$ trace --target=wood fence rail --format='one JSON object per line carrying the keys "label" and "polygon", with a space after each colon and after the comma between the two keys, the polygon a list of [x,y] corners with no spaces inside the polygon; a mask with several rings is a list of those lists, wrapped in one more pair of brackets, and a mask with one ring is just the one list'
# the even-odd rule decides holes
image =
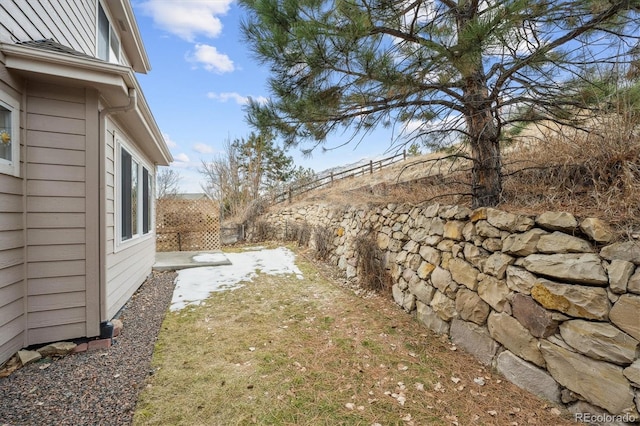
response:
{"label": "wood fence rail", "polygon": [[332,172],[329,174],[310,182],[295,186],[291,186],[285,191],[276,194],[273,198],[273,203],[275,204],[286,201],[291,202],[293,197],[301,195],[309,191],[330,185],[335,181],[348,178],[364,175],[368,173],[372,175],[374,171],[379,170],[399,162],[406,160],[406,149],[403,152],[377,161],[370,160],[369,163],[358,166],[345,170],[336,173]]}

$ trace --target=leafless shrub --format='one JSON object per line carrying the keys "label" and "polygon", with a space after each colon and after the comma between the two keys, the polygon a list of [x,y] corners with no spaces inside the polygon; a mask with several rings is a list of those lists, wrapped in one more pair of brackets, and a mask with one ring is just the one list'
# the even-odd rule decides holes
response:
{"label": "leafless shrub", "polygon": [[264,221],[256,221],[254,224],[253,241],[266,241],[275,239],[275,231],[272,226],[268,223]]}
{"label": "leafless shrub", "polygon": [[375,239],[371,233],[369,233],[355,237],[355,252],[358,258],[358,274],[360,285],[364,288],[380,293],[389,292],[391,287],[391,278],[387,271],[384,267],[382,261],[382,253],[378,248]]}
{"label": "leafless shrub", "polygon": [[332,236],[331,232],[327,227],[315,226],[313,234],[314,234],[314,238],[316,257],[321,260],[325,260],[329,258],[330,252],[330,247]]}
{"label": "leafless shrub", "polygon": [[308,246],[311,236],[311,232],[312,230],[310,225],[305,221],[300,224],[297,231],[296,238],[299,247],[304,247]]}

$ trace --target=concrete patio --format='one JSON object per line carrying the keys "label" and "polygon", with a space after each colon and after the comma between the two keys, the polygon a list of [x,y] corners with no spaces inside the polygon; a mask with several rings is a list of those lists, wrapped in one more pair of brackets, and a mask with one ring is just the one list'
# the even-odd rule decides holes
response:
{"label": "concrete patio", "polygon": [[155,271],[172,271],[189,268],[200,267],[218,266],[223,265],[231,265],[231,263],[225,255],[225,254],[219,251],[184,251],[180,252],[157,252],[153,269]]}

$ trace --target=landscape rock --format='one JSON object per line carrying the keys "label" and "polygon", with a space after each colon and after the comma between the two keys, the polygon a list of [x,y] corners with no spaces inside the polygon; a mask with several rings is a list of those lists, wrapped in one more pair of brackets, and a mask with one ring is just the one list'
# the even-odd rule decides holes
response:
{"label": "landscape rock", "polygon": [[482,237],[489,238],[500,238],[501,234],[499,229],[490,225],[486,220],[480,220],[475,223],[475,228],[478,235]]}
{"label": "landscape rock", "polygon": [[577,351],[594,359],[601,360],[622,365],[628,365],[632,363],[638,354],[639,341],[635,339],[611,325],[607,323],[601,323],[582,320],[572,320],[564,322],[560,326],[560,332],[564,341]]}
{"label": "landscape rock", "polygon": [[532,287],[534,286],[538,279],[535,275],[522,268],[511,265],[507,267],[506,274],[506,278],[507,286],[513,291],[524,294],[529,295]]}
{"label": "landscape rock", "polygon": [[632,382],[633,382],[636,387],[640,387],[640,359],[637,359],[629,366],[623,370],[623,373],[626,378]]}
{"label": "landscape rock", "polygon": [[609,316],[611,322],[621,329],[626,332],[637,340],[640,340],[640,296],[625,294],[620,297],[611,310]]}
{"label": "landscape rock", "polygon": [[436,266],[440,264],[441,258],[441,253],[436,249],[432,247],[424,245],[420,247],[419,253],[424,260]]}
{"label": "landscape rock", "polygon": [[590,243],[580,238],[566,234],[562,232],[557,231],[550,234],[542,235],[539,240],[536,247],[538,252],[543,253],[584,253],[593,252],[593,248]]}
{"label": "landscape rock", "polygon": [[448,206],[439,213],[439,216],[445,219],[449,219],[464,220],[468,219],[472,212],[469,208],[463,206],[457,205],[452,206]]}
{"label": "landscape rock", "polygon": [[608,299],[606,290],[602,288],[591,287],[557,283],[543,279],[539,279],[532,289],[531,292],[532,297],[545,308],[558,311],[574,317],[597,320],[607,320],[609,315],[610,303]]}
{"label": "landscape rock", "polygon": [[475,267],[482,270],[484,264],[489,256],[489,252],[484,249],[469,243],[464,246],[463,250],[464,258],[469,262]]}
{"label": "landscape rock", "polygon": [[474,243],[479,240],[478,235],[476,231],[475,224],[471,222],[467,222],[462,232],[464,237],[465,241],[472,242]]}
{"label": "landscape rock", "polygon": [[423,261],[420,265],[417,271],[417,274],[420,279],[428,279],[431,275],[431,273],[436,269],[435,265],[425,261]]}
{"label": "landscape rock", "polygon": [[76,345],[75,343],[71,342],[55,342],[42,347],[36,350],[41,354],[43,358],[51,356],[65,356],[72,352]]}
{"label": "landscape rock", "polygon": [[609,284],[611,291],[618,295],[626,292],[629,280],[635,269],[635,265],[629,261],[615,259],[611,261],[611,264],[607,267],[607,271],[609,278]]}
{"label": "landscape rock", "polygon": [[404,302],[405,292],[398,284],[394,284],[392,287],[392,296],[396,304],[403,306]]}
{"label": "landscape rock", "polygon": [[628,381],[622,373],[622,368],[605,362],[593,360],[583,355],[575,353],[542,339],[540,343],[540,349],[545,359],[548,371],[557,382],[582,396],[589,402],[607,410],[613,414],[622,414],[628,411],[635,411],[635,406],[633,399],[634,395]]}
{"label": "landscape rock", "polygon": [[440,267],[436,267],[432,273],[430,278],[433,286],[443,293],[447,295],[452,296],[456,291],[458,286],[453,280],[449,271]]}
{"label": "landscape rock", "polygon": [[627,284],[627,291],[631,293],[640,294],[640,268],[638,268],[635,272],[630,278]]}
{"label": "landscape rock", "polygon": [[474,356],[480,362],[485,365],[491,365],[492,361],[496,354],[500,346],[496,341],[491,338],[486,328],[481,327],[476,324],[457,319],[451,321],[450,330],[450,336],[452,342]]}
{"label": "landscape rock", "polygon": [[481,207],[472,211],[472,212],[469,218],[470,222],[475,223],[479,221],[480,220],[486,220],[487,218],[487,208],[485,207]]}
{"label": "landscape rock", "polygon": [[459,258],[453,258],[449,263],[448,268],[454,281],[467,287],[472,290],[476,290],[478,282],[478,277],[479,271],[469,263]]}
{"label": "landscape rock", "polygon": [[430,304],[429,305],[438,316],[441,319],[445,321],[449,321],[454,318],[458,315],[455,308],[455,302],[440,291],[436,291]]}
{"label": "landscape rock", "polygon": [[520,234],[512,234],[505,239],[502,246],[502,251],[507,254],[519,256],[527,256],[537,252],[537,245],[541,237],[548,234],[546,231],[536,228],[534,228],[527,232]]}
{"label": "landscape rock", "polygon": [[535,221],[538,226],[545,229],[553,231],[562,231],[572,233],[578,226],[578,222],[574,216],[567,212],[545,212],[538,216]]}
{"label": "landscape rock", "polygon": [[113,325],[113,336],[114,338],[119,336],[122,331],[124,327],[124,326],[123,322],[119,319],[115,319],[115,318],[111,320],[111,321]]}
{"label": "landscape rock", "polygon": [[499,238],[486,238],[482,243],[482,247],[486,250],[490,252],[497,252],[502,250],[503,244],[501,239]]}
{"label": "landscape rock", "polygon": [[612,229],[608,224],[601,220],[597,218],[585,218],[580,224],[580,229],[588,236],[596,242],[605,244],[610,242],[615,238],[615,234]]}
{"label": "landscape rock", "polygon": [[523,232],[527,231],[533,227],[535,223],[534,220],[526,216],[514,214],[487,207],[486,214],[487,212],[487,222],[494,227],[503,230],[510,232]]}
{"label": "landscape rock", "polygon": [[627,241],[625,242],[619,242],[603,247],[600,252],[600,256],[608,260],[612,260],[616,259],[629,261],[637,265],[640,264],[640,244],[636,241]]}
{"label": "landscape rock", "polygon": [[42,356],[39,352],[35,351],[27,350],[20,350],[17,354],[19,360],[21,365],[25,366],[33,362],[39,361],[42,357]]}
{"label": "landscape rock", "polygon": [[503,351],[498,355],[496,366],[497,371],[502,374],[505,378],[519,387],[528,391],[542,398],[557,404],[561,404],[560,393],[560,387],[553,377],[544,370],[532,364],[521,359],[509,351]]}
{"label": "landscape rock", "polygon": [[513,316],[524,326],[525,326],[534,337],[542,338],[547,337],[553,334],[557,331],[559,322],[553,318],[552,313],[541,306],[532,297],[522,294],[515,294],[512,299],[511,304]]}
{"label": "landscape rock", "polygon": [[498,312],[503,312],[508,304],[507,296],[509,295],[510,291],[505,280],[499,280],[498,278],[488,275],[484,275],[484,276],[478,285],[477,291],[480,298],[486,302]]}
{"label": "landscape rock", "polygon": [[490,274],[497,278],[502,280],[505,276],[506,272],[508,266],[512,264],[515,260],[513,257],[506,254],[497,252],[489,256],[484,263],[482,271],[486,274]]}
{"label": "landscape rock", "polygon": [[600,258],[596,254],[588,253],[582,254],[533,254],[524,258],[522,266],[532,273],[553,278],[576,283],[585,284],[606,286],[608,283],[608,278],[602,266]]}
{"label": "landscape rock", "polygon": [[472,322],[479,325],[483,325],[485,323],[490,311],[490,306],[480,298],[476,292],[463,288],[458,291],[456,295],[455,308],[458,313],[463,320]]}
{"label": "landscape rock", "polygon": [[432,308],[428,305],[418,301],[416,305],[417,314],[416,312],[417,319],[434,332],[438,334],[448,334],[450,326],[448,322],[442,320]]}
{"label": "landscape rock", "polygon": [[465,222],[457,221],[449,221],[444,224],[444,231],[443,236],[445,239],[449,239],[457,241],[463,241],[463,232],[462,234],[463,229],[466,224]]}
{"label": "landscape rock", "polygon": [[519,323],[516,319],[505,313],[498,313],[492,312],[488,318],[488,329],[491,336],[516,355],[539,366],[544,366],[545,362],[539,349],[537,339],[531,335],[527,329]]}
{"label": "landscape rock", "polygon": [[389,246],[390,239],[389,235],[385,234],[386,233],[379,232],[377,236],[377,245],[380,250],[386,250]]}
{"label": "landscape rock", "polygon": [[415,295],[416,299],[426,304],[430,303],[436,290],[435,288],[431,286],[426,284],[426,282],[422,280],[414,281],[409,283],[409,291]]}

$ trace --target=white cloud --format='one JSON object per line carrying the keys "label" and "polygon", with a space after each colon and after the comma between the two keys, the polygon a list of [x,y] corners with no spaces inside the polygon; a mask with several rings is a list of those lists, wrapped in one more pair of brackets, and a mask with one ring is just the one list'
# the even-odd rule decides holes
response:
{"label": "white cloud", "polygon": [[210,154],[214,153],[214,149],[212,146],[205,144],[202,143],[198,143],[193,146],[193,150],[199,153],[204,154]]}
{"label": "white cloud", "polygon": [[175,154],[174,158],[176,162],[185,163],[189,163],[190,161],[189,157],[185,153],[181,153],[176,155]]}
{"label": "white cloud", "polygon": [[[236,92],[226,92],[220,93],[210,92],[206,94],[208,98],[224,102],[231,100],[235,101],[238,105],[246,105],[249,101],[249,97],[241,95]],[[255,101],[264,105],[268,100],[267,98],[260,96],[256,97],[250,97]]]}
{"label": "white cloud", "polygon": [[150,16],[158,27],[187,41],[192,42],[197,35],[202,35],[209,38],[217,37],[222,32],[222,24],[219,17],[227,13],[233,0],[178,0],[174,1],[158,0],[147,0],[140,4],[140,8],[144,14]]}
{"label": "white cloud", "polygon": [[220,53],[217,51],[216,47],[199,43],[194,46],[194,51],[187,53],[187,60],[193,63],[202,65],[207,71],[215,72],[220,74],[234,71],[235,67],[233,62],[226,54]]}
{"label": "white cloud", "polygon": [[166,143],[169,148],[175,148],[179,145],[174,141],[172,140],[170,136],[166,133],[163,133],[162,135]]}

